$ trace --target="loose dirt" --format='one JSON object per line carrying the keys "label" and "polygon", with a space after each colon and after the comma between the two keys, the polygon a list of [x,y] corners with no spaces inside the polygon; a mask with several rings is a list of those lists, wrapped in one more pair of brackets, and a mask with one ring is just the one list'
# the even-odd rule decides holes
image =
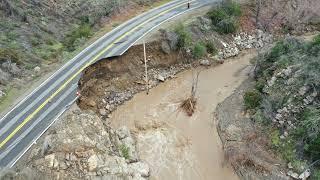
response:
{"label": "loose dirt", "polygon": [[249,60],[256,55],[256,51],[252,51],[214,68],[203,69],[199,67],[196,70],[201,70],[197,92],[197,108],[192,117],[188,117],[179,107],[182,101],[190,95],[193,77],[195,74],[195,70],[190,70],[180,73],[173,79],[159,85],[151,90],[148,96],[145,92],[138,93],[130,100],[113,112],[110,119],[111,125],[115,127],[126,126],[130,127],[135,133],[139,155],[142,160],[150,164],[151,170],[151,179],[238,179],[231,168],[225,162],[224,155],[220,139],[218,135],[212,113],[218,104],[231,94],[247,77],[250,66]]}

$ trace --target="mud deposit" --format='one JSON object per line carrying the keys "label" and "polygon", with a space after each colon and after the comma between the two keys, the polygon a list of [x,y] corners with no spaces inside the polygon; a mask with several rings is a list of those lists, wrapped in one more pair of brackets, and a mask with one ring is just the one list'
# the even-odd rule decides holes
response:
{"label": "mud deposit", "polygon": [[[196,111],[192,117],[188,117],[179,107],[181,102],[190,95],[192,80],[196,70],[187,70],[177,75],[173,78],[151,89],[149,95],[144,92],[137,93],[132,99],[117,107],[105,121],[115,128],[123,126],[129,127],[132,131],[136,140],[139,158],[150,165],[151,171],[151,179],[238,179],[232,170],[225,161],[220,139],[217,133],[216,127],[213,117],[213,112],[219,102],[221,102],[233,92],[247,77],[248,70],[250,69],[249,60],[257,54],[254,52],[250,52],[233,59],[222,65],[210,68],[197,68],[197,70],[201,70],[197,92],[196,96],[198,100]],[[125,91],[129,88],[139,91],[143,90],[142,86],[138,90],[136,83],[143,74],[143,65],[140,63],[141,59],[136,56],[128,56],[135,51],[131,50],[125,59],[120,59],[120,62],[112,61],[103,65],[95,65],[95,69],[88,69],[82,81],[82,89],[85,95],[79,105],[83,108],[97,110],[102,107],[104,103],[100,99],[106,96],[108,90],[121,90]],[[153,54],[151,62],[151,67],[156,67],[159,69],[168,69],[171,63],[171,68],[182,62],[181,58],[179,54],[171,55],[158,54],[158,56]],[[115,66],[123,70],[117,69],[116,73],[112,73]],[[118,82],[123,80],[120,84],[113,82]],[[92,76],[94,80],[88,79]]]}

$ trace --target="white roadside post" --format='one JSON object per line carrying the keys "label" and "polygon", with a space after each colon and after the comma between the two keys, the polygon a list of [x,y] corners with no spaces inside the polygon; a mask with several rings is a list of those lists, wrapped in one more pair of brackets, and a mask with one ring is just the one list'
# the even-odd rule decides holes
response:
{"label": "white roadside post", "polygon": [[145,79],[146,83],[147,95],[149,94],[149,82],[148,77],[147,66],[147,62],[146,51],[145,40],[143,40],[143,44],[144,54],[144,58],[145,72]]}

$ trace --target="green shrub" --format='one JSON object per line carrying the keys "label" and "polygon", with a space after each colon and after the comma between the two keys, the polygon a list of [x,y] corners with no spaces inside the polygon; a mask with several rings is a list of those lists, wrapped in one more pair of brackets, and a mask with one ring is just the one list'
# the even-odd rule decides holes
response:
{"label": "green shrub", "polygon": [[280,145],[280,134],[279,130],[275,130],[271,132],[270,136],[271,142],[274,147],[279,147]]}
{"label": "green shrub", "polygon": [[217,31],[224,34],[235,33],[238,27],[238,17],[241,16],[241,8],[239,4],[232,2],[229,3],[225,3],[220,7],[212,10],[208,12],[208,16],[211,20],[213,25],[216,26]]}
{"label": "green shrub", "polygon": [[215,55],[218,51],[215,46],[214,42],[212,41],[208,41],[207,40],[206,45],[207,52],[213,55]]}
{"label": "green shrub", "polygon": [[179,49],[184,48],[189,46],[191,42],[191,36],[189,32],[187,31],[185,26],[181,23],[175,27],[175,32],[178,36],[178,41],[177,45]]}
{"label": "green shrub", "polygon": [[239,4],[234,2],[227,2],[229,3],[224,3],[223,6],[224,11],[230,16],[234,16],[238,17],[241,16],[242,13],[241,8]]}
{"label": "green shrub", "polygon": [[286,24],[282,26],[282,33],[287,34],[291,33],[294,29],[291,25]]}
{"label": "green shrub", "polygon": [[129,151],[130,150],[129,147],[128,147],[125,145],[121,145],[120,148],[121,154],[125,159],[129,159],[130,158]]}
{"label": "green shrub", "polygon": [[258,79],[258,80],[255,85],[255,89],[262,93],[263,91],[264,86],[265,88],[266,82],[263,78],[262,78]]}
{"label": "green shrub", "polygon": [[220,33],[224,34],[228,34],[233,33],[237,31],[238,26],[237,22],[238,23],[234,17],[229,17],[227,18],[226,18],[222,20],[216,25],[217,27],[217,31]]}
{"label": "green shrub", "polygon": [[317,138],[310,140],[310,142],[309,143],[305,145],[305,150],[307,154],[311,157],[313,158],[311,159],[319,159],[320,157],[320,137],[317,137]]}
{"label": "green shrub", "polygon": [[201,43],[199,43],[199,42],[195,44],[193,48],[193,52],[192,50],[194,58],[202,58],[205,54],[206,56],[207,51],[205,46]]}
{"label": "green shrub", "polygon": [[320,45],[320,34],[316,36],[313,40],[312,44],[315,45]]}
{"label": "green shrub", "polygon": [[310,139],[316,139],[314,138],[320,137],[320,107],[312,106],[310,107],[309,107],[304,111],[302,120],[302,124],[301,124],[306,130],[308,137],[312,138]]}
{"label": "green shrub", "polygon": [[20,57],[20,56],[17,50],[6,48],[0,48],[0,63],[5,61],[10,60],[12,62],[19,64],[21,64]]}
{"label": "green shrub", "polygon": [[260,105],[262,99],[261,94],[256,90],[252,90],[254,91],[247,91],[244,96],[244,104],[246,109],[254,109]]}
{"label": "green shrub", "polygon": [[268,119],[264,116],[264,114],[260,108],[253,116],[254,122],[259,123],[257,124],[265,125],[269,123]]}
{"label": "green shrub", "polygon": [[218,23],[224,19],[228,18],[228,16],[226,12],[225,13],[224,9],[220,8],[216,9],[214,9],[208,12],[208,16],[211,20],[213,24],[213,25],[217,25]]}
{"label": "green shrub", "polygon": [[76,40],[82,38],[86,38],[90,37],[92,33],[92,29],[90,25],[88,24],[83,24],[80,26],[69,34],[68,34],[64,43],[64,45],[68,50],[69,51],[73,51],[77,48],[73,46]]}
{"label": "green shrub", "polygon": [[272,62],[271,63],[276,61],[278,57],[279,57],[285,53],[287,52],[287,48],[284,43],[283,41],[279,41],[281,42],[277,42],[275,46],[271,49],[271,53],[270,51],[268,58],[266,59],[270,61],[268,62]]}

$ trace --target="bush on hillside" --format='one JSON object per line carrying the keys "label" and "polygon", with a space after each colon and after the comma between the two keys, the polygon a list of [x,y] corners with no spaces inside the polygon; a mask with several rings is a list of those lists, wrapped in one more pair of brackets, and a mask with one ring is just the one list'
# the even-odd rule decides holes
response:
{"label": "bush on hillside", "polygon": [[208,16],[211,20],[213,24],[213,25],[217,25],[218,23],[224,19],[225,19],[229,16],[228,15],[222,8],[217,8],[219,9],[214,9],[208,12]]}
{"label": "bush on hillside", "polygon": [[228,2],[224,3],[222,7],[225,12],[230,16],[234,16],[237,17],[241,16],[242,13],[241,8],[239,4],[234,2]]}
{"label": "bush on hillside", "polygon": [[218,51],[216,47],[215,46],[215,45],[213,41],[207,41],[205,45],[208,53],[209,53],[213,55],[217,54]]}
{"label": "bush on hillside", "polygon": [[316,45],[320,45],[320,34],[318,35],[313,39],[313,43],[311,44]]}
{"label": "bush on hillside", "polygon": [[249,91],[245,93],[244,98],[244,104],[246,109],[254,109],[260,105],[262,99],[261,95],[258,91],[254,90],[250,91]]}
{"label": "bush on hillside", "polygon": [[208,17],[211,19],[212,23],[216,28],[219,33],[227,34],[236,32],[236,31],[238,27],[238,20],[241,15],[242,14],[240,5],[236,3],[232,2],[227,2],[229,3],[223,3],[221,7],[214,9],[213,9],[207,13]]}
{"label": "bush on hillside", "polygon": [[237,20],[233,17],[230,17],[226,18],[220,21],[216,26],[217,26],[217,30],[219,33],[226,34],[234,33],[236,32],[238,28],[238,24]]}
{"label": "bush on hillside", "polygon": [[0,48],[0,63],[7,61],[9,61],[19,64],[21,64],[20,57],[19,53],[16,50],[7,48]]}
{"label": "bush on hillside", "polygon": [[178,36],[178,41],[177,45],[179,49],[184,48],[189,46],[191,42],[191,36],[189,32],[187,30],[185,26],[181,23],[175,27],[175,32]]}
{"label": "bush on hillside", "polygon": [[92,34],[92,27],[88,24],[83,24],[80,26],[69,34],[68,34],[64,43],[64,45],[67,49],[69,51],[74,51],[76,47],[74,46],[76,41],[79,39],[83,38],[87,38],[91,36]]}
{"label": "bush on hillside", "polygon": [[[284,159],[298,166],[305,159],[308,165],[320,158],[320,76],[320,34],[311,42],[305,42],[292,38],[288,38],[279,42],[267,53],[260,55],[257,62],[256,85],[256,89],[262,93],[264,98],[258,107],[257,112],[262,111],[255,119],[259,120],[263,117],[267,118],[267,126],[282,132],[276,136],[283,135],[283,131],[287,132],[288,136],[284,140],[280,139],[280,142],[275,136],[271,141],[278,145],[277,149]],[[254,100],[255,93],[246,94],[245,101],[246,107],[251,108],[258,104]],[[279,113],[280,119],[277,125],[280,125],[280,127],[275,126],[272,122]],[[287,128],[288,121],[293,124],[295,128]],[[302,87],[307,88],[306,92],[302,93],[299,91]],[[281,113],[285,108],[285,118]],[[316,170],[319,169],[319,164],[314,166]],[[280,121],[284,122],[284,126],[280,124]],[[272,78],[276,80],[270,83]],[[292,109],[300,109],[298,112]]]}
{"label": "bush on hillside", "polygon": [[205,54],[206,56],[207,51],[206,47],[203,45],[204,44],[199,42],[195,44],[193,48],[193,52],[192,50],[194,58],[202,58]]}

